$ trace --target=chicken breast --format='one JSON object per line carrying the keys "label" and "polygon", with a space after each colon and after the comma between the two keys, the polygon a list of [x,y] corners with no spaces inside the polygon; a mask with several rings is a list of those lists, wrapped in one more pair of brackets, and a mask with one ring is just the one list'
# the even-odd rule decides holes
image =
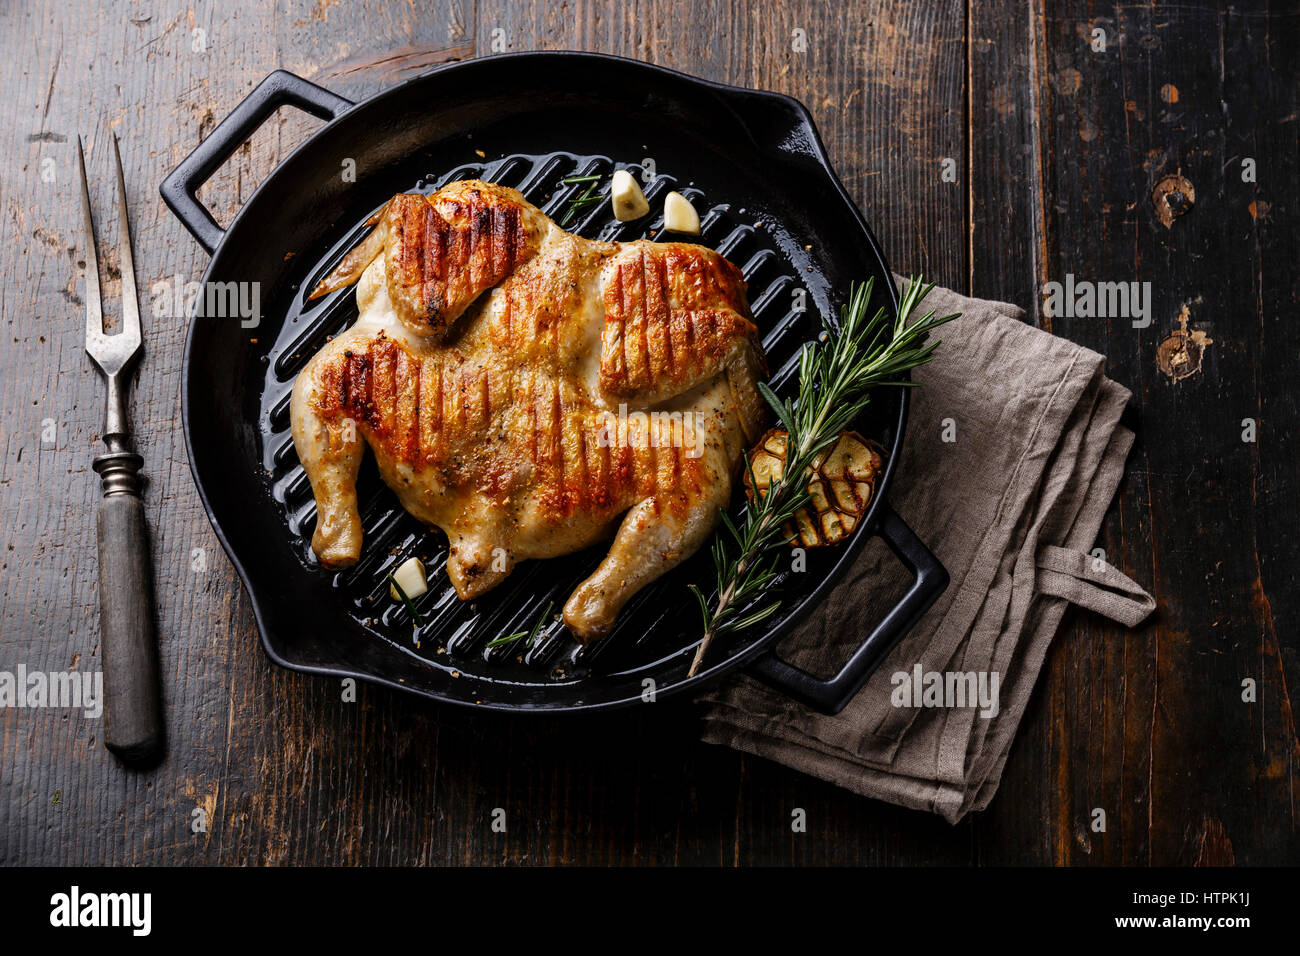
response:
{"label": "chicken breast", "polygon": [[738,268],[713,251],[691,244],[594,242],[565,232],[513,189],[468,179],[426,196],[400,193],[377,215],[374,229],[313,292],[313,298],[356,282],[359,320],[314,355],[295,381],[291,409],[294,442],[317,502],[317,522],[311,546],[323,567],[355,564],[363,546],[354,484],[365,446],[371,447],[383,478],[414,517],[447,533],[447,574],[461,599],[474,599],[500,583],[520,561],[568,554],[615,534],[607,556],[564,605],[564,620],[577,638],[586,642],[606,634],[630,596],[695,552],[708,539],[728,501],[741,454],[762,432],[764,412],[755,382],[767,372]]}

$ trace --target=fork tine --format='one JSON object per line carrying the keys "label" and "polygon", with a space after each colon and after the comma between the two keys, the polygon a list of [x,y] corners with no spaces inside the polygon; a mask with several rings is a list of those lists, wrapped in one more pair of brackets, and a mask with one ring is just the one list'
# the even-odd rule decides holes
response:
{"label": "fork tine", "polygon": [[86,301],[86,347],[93,357],[95,348],[103,337],[103,320],[95,233],[88,192],[88,185],[82,140],[78,135],[78,155],[81,178],[81,202],[86,233],[85,246],[86,275],[85,279]]}
{"label": "fork tine", "polygon": [[133,253],[125,186],[118,139],[115,133],[113,137],[119,200],[119,220],[120,266],[122,289],[122,325],[121,334],[127,337],[123,344],[138,345],[142,338],[133,260]]}

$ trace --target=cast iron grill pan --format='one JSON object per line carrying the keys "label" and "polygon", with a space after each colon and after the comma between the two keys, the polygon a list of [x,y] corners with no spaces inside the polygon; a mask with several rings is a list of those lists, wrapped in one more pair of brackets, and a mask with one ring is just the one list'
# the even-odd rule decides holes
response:
{"label": "cast iron grill pan", "polygon": [[[615,706],[680,690],[748,662],[754,674],[821,709],[838,710],[947,582],[942,568],[883,501],[906,420],[905,389],[881,390],[857,428],[890,451],[871,509],[848,545],[807,552],[807,571],[782,575],[783,610],[770,624],[716,643],[703,674],[683,679],[701,629],[689,582],[715,593],[707,548],[632,598],[609,637],[585,647],[575,642],[555,616],[574,587],[595,569],[608,543],[566,557],[522,563],[502,585],[471,603],[460,602],[443,573],[447,540],[404,513],[367,454],[358,486],[365,540],[359,565],[339,572],[321,570],[309,549],[316,507],[289,433],[289,396],[295,376],[319,348],[358,317],[351,287],[309,303],[305,293],[366,233],[366,220],[396,191],[431,192],[456,179],[479,178],[515,187],[559,223],[573,190],[562,178],[627,168],[642,180],[642,157],[652,158],[654,175],[643,185],[652,211],[644,221],[617,223],[603,202],[565,227],[588,238],[693,240],[718,251],[742,269],[778,394],[797,388],[797,350],[820,330],[819,314],[833,314],[851,282],[875,275],[879,303],[894,307],[888,272],[869,232],[823,161],[808,169],[821,147],[802,107],[783,97],[719,87],[629,61],[579,54],[519,54],[474,61],[417,78],[358,107],[290,74],[274,73],[164,183],[163,196],[201,242],[216,250],[205,281],[261,281],[264,319],[252,334],[230,319],[195,317],[186,343],[185,430],[195,478],[215,527],[248,587],[265,647],[276,661],[296,669],[369,678],[456,703],[507,709],[575,710]],[[873,530],[881,534],[915,575],[914,585],[886,619],[867,631],[860,649],[833,680],[817,680],[763,651],[828,589]],[[198,186],[276,106],[288,103],[336,120],[303,145],[264,182],[224,234],[192,197]],[[547,87],[503,102],[491,83],[453,84],[454,74],[472,72],[506,83],[528,60],[609,73],[608,82],[578,85],[561,68],[531,75]],[[431,590],[414,602],[422,624],[388,594],[388,573],[413,554],[425,562]],[[702,216],[700,237],[663,234],[662,197],[673,188],[688,196]],[[448,85],[478,90],[478,107],[448,107],[452,119],[412,108]],[[738,103],[781,130],[774,157],[791,154],[783,171],[759,142],[764,131],[758,119],[733,112]],[[494,638],[531,629],[549,604],[553,608],[534,643],[487,647]],[[792,203],[829,194],[837,203],[820,211]],[[356,183],[346,183],[339,155],[355,161]],[[749,159],[717,152],[719,138]],[[695,88],[690,98],[672,94],[680,84]]]}

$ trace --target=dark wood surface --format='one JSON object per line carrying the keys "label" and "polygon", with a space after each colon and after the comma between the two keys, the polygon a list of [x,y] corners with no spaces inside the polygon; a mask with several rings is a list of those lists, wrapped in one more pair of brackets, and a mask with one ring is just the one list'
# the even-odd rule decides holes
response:
{"label": "dark wood surface", "polygon": [[[363,684],[356,704],[341,703],[338,683],[280,671],[260,651],[249,607],[192,487],[177,416],[183,322],[145,316],[146,355],[131,407],[145,462],[169,739],[167,762],[150,775],[122,771],[103,747],[101,724],[72,711],[0,710],[0,863],[590,863],[594,864],[1279,863],[1300,861],[1300,748],[1289,693],[1300,677],[1297,518],[1297,240],[1300,16],[1294,3],[1225,12],[1211,4],[956,1],[875,3],[567,2],[100,4],[13,1],[0,9],[0,278],[3,282],[0,670],[100,669],[94,521],[102,388],[82,350],[83,288],[74,137],[86,137],[104,261],[117,263],[109,135],[121,136],[140,284],[200,277],[207,258],[160,203],[157,184],[268,71],[282,66],[356,100],[445,61],[507,50],[578,48],[632,56],[720,81],[787,92],[809,105],[840,173],[899,271],[921,270],[949,287],[1026,306],[1039,324],[1108,355],[1109,374],[1133,390],[1137,447],[1098,546],[1159,598],[1158,615],[1131,633],[1081,611],[1067,614],[991,808],[959,825],[859,798],[779,766],[699,743],[696,712],[682,704],[585,719],[515,719],[443,708]],[[1150,328],[1133,329],[1128,319],[1042,318],[1040,285],[1069,273],[1095,281],[1151,281],[1155,303]],[[203,196],[223,222],[315,122],[284,110],[220,171]],[[1168,226],[1152,190],[1175,174],[1182,190]],[[1167,355],[1189,358],[1176,382],[1157,362],[1163,341]],[[1182,310],[1189,331],[1213,342],[1177,352]],[[807,833],[789,831],[794,807],[807,810]],[[116,311],[119,283],[109,274],[105,304]],[[1107,810],[1106,832],[1090,829],[1093,808]],[[1243,442],[1243,418],[1256,420],[1257,441]],[[506,809],[506,833],[490,828],[496,807]],[[195,808],[206,811],[207,832],[192,832]],[[807,51],[793,50],[793,30],[806,30]]]}

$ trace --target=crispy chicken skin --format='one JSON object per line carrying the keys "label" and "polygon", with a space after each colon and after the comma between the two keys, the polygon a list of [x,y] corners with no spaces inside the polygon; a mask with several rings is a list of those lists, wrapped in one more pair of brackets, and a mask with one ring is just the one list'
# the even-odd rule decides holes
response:
{"label": "crispy chicken skin", "polygon": [[354,484],[365,444],[374,451],[382,477],[410,513],[449,536],[448,574],[460,598],[473,599],[500,583],[520,560],[569,554],[617,532],[605,560],[568,598],[563,617],[574,635],[586,642],[606,634],[629,597],[696,551],[708,539],[729,496],[740,454],[760,434],[765,413],[754,383],[767,372],[738,269],[717,253],[691,244],[591,241],[566,233],[513,189],[472,180],[453,183],[431,196],[398,194],[377,217],[374,229],[313,292],[313,297],[356,283],[360,319],[312,358],[295,382],[291,410],[294,442],[317,501],[317,523],[311,546],[324,567],[342,567],[356,563],[363,543]]}

